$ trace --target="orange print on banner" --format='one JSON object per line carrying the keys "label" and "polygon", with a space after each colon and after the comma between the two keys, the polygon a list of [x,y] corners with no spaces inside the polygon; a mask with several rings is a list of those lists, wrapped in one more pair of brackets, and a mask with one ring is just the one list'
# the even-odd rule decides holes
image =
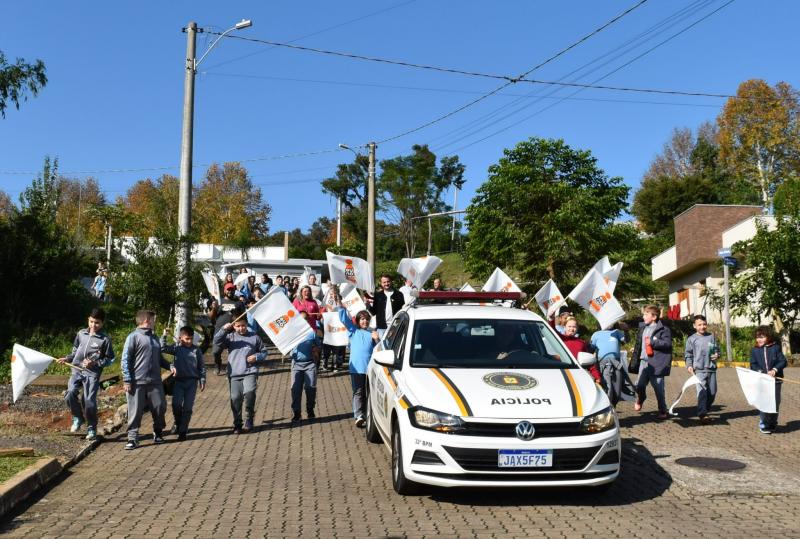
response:
{"label": "orange print on banner", "polygon": [[610,300],[612,296],[610,292],[607,292],[595,298],[589,302],[590,306],[598,313],[606,303]]}
{"label": "orange print on banner", "polygon": [[296,314],[294,310],[289,310],[286,314],[269,323],[268,326],[273,332],[276,336],[283,329]]}
{"label": "orange print on banner", "polygon": [[325,331],[328,333],[334,333],[343,332],[347,330],[347,328],[343,326],[339,326],[337,327],[329,325],[325,325]]}
{"label": "orange print on banner", "polygon": [[513,283],[511,282],[507,282],[501,289],[500,291],[503,292],[509,292],[513,286]]}
{"label": "orange print on banner", "polygon": [[560,295],[559,295],[554,296],[554,297],[544,301],[543,304],[545,308],[546,309],[550,308],[549,307],[562,299]]}
{"label": "orange print on banner", "polygon": [[12,354],[10,359],[12,364],[16,359],[16,355],[14,355]]}
{"label": "orange print on banner", "polygon": [[344,274],[346,279],[351,283],[356,284],[356,280],[355,271],[352,259],[345,259],[345,265]]}

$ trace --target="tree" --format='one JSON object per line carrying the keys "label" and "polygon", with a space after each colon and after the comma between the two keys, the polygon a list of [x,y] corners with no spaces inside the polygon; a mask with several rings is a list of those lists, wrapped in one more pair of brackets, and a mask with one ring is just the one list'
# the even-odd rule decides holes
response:
{"label": "tree", "polygon": [[105,198],[95,178],[88,178],[84,181],[59,177],[58,183],[59,199],[56,221],[66,232],[77,239],[78,243],[86,241],[91,245],[100,245],[104,242],[105,232],[104,223],[92,218],[86,213],[92,206],[105,205]]}
{"label": "tree", "polygon": [[797,175],[800,164],[800,104],[797,91],[785,82],[780,82],[773,88],[761,79],[752,79],[742,83],[739,87],[735,98],[729,98],[718,118],[720,155],[725,164],[737,175],[749,182],[757,189],[765,207],[769,207],[776,188],[785,177]]}
{"label": "tree", "polygon": [[194,198],[193,211],[193,223],[198,232],[199,239],[204,242],[232,245],[235,241],[240,247],[244,245],[248,247],[259,245],[268,237],[271,208],[263,199],[261,189],[253,185],[246,169],[240,163],[230,162],[221,166],[214,164],[210,166]]}
{"label": "tree", "polygon": [[14,205],[10,198],[8,194],[0,190],[0,221],[7,220],[11,217],[15,209]]}
{"label": "tree", "polygon": [[777,189],[774,198],[774,206],[776,215],[780,218],[785,215],[796,214],[800,213],[800,177],[792,177],[785,179]]}
{"label": "tree", "polygon": [[772,315],[784,329],[784,335],[789,333],[800,317],[800,213],[796,212],[790,215],[780,216],[777,220],[775,229],[771,231],[763,221],[757,221],[757,232],[751,240],[734,244],[735,251],[744,253],[744,270],[734,278],[731,293],[731,302],[734,313],[746,315],[759,322],[765,315]]}
{"label": "tree", "polygon": [[469,236],[466,248],[466,265],[471,274],[487,276],[496,265],[517,274],[525,281],[538,284],[551,277],[561,285],[576,281],[593,262],[613,249],[617,231],[611,226],[624,210],[629,189],[619,177],[609,178],[599,166],[589,150],[574,150],[562,140],[532,138],[505,150],[503,158],[489,168],[489,178],[479,188],[466,213]]}
{"label": "tree", "polygon": [[179,184],[179,178],[166,174],[154,181],[149,178],[136,182],[127,192],[122,202],[126,211],[133,216],[133,228],[126,228],[123,232],[136,235],[151,236],[166,235],[177,231]]}
{"label": "tree", "polygon": [[27,101],[27,93],[36,96],[39,92],[48,82],[45,65],[42,61],[37,59],[33,64],[29,64],[19,57],[13,65],[8,63],[4,54],[0,50],[0,114],[5,119],[5,112],[9,99],[18,111],[21,102]]}
{"label": "tree", "polygon": [[464,182],[464,165],[460,163],[457,156],[442,157],[437,168],[436,157],[426,145],[413,145],[411,155],[396,157],[392,159],[381,161],[381,173],[378,183],[378,191],[384,211],[399,228],[399,232],[404,242],[406,257],[415,254],[417,239],[427,232],[414,227],[412,218],[443,211],[449,208],[442,200],[443,193],[451,187],[460,189]]}
{"label": "tree", "polygon": [[[347,253],[364,257],[366,252],[367,220],[367,193],[368,171],[368,157],[363,155],[357,155],[353,163],[339,164],[334,177],[326,179],[322,182],[322,192],[341,199],[343,208],[342,217],[342,238],[353,250]],[[378,243],[376,233],[376,244]],[[378,208],[376,204],[376,213]]]}
{"label": "tree", "polygon": [[49,226],[55,225],[59,200],[58,183],[58,159],[51,160],[49,156],[45,156],[42,173],[33,180],[31,186],[27,187],[20,196],[21,209],[22,213],[35,215]]}

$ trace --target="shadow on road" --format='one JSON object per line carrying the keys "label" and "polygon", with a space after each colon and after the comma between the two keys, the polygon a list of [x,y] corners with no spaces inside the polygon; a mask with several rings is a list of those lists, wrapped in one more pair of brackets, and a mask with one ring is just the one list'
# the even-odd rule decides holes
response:
{"label": "shadow on road", "polygon": [[608,490],[585,488],[547,488],[539,490],[534,488],[506,489],[466,488],[450,489],[433,487],[427,494],[435,501],[459,505],[488,506],[562,505],[567,506],[610,506],[625,505],[652,499],[659,497],[671,486],[672,480],[668,473],[656,461],[670,455],[652,455],[639,439],[629,438],[623,440],[622,472]]}

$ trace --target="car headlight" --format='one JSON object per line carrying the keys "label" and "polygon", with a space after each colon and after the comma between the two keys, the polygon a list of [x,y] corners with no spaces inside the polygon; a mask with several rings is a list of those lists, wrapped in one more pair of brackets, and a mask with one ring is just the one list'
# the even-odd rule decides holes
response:
{"label": "car headlight", "polygon": [[584,418],[581,423],[581,431],[589,433],[597,433],[612,429],[616,423],[614,410],[610,407],[609,407],[599,412]]}
{"label": "car headlight", "polygon": [[416,428],[431,430],[444,433],[452,433],[460,431],[464,428],[464,423],[460,417],[421,407],[413,407],[408,410],[411,423]]}

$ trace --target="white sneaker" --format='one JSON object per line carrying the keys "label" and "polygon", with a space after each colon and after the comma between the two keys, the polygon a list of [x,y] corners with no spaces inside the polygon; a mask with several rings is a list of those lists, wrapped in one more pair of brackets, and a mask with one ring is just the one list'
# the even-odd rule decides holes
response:
{"label": "white sneaker", "polygon": [[355,423],[356,427],[361,428],[363,428],[365,425],[365,421],[364,417],[358,417],[357,419],[356,417]]}
{"label": "white sneaker", "polygon": [[77,433],[80,429],[83,423],[82,419],[76,416],[73,416],[71,425],[70,430],[71,433]]}

